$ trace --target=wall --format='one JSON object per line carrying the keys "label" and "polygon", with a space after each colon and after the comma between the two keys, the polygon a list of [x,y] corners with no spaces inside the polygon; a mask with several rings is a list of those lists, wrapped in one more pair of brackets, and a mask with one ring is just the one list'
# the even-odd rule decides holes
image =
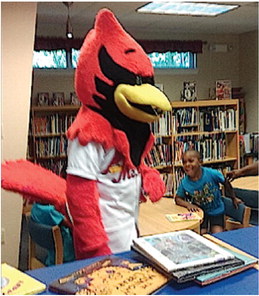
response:
{"label": "wall", "polygon": [[240,35],[240,40],[239,38],[240,46],[240,54],[239,58],[240,64],[240,85],[244,87],[246,110],[246,131],[249,132],[259,131],[258,124],[258,32],[252,32]]}
{"label": "wall", "polygon": [[[3,84],[2,93],[2,157],[1,161],[7,160],[24,158],[26,157],[28,125],[32,77],[32,57],[34,41],[36,12],[37,4],[32,2],[28,3],[10,2],[1,3],[2,29],[2,80]],[[22,205],[22,200],[20,196],[2,190],[1,217],[1,227],[5,229],[5,243],[1,245],[2,254],[1,261],[6,262],[17,267],[18,263],[19,248]]]}

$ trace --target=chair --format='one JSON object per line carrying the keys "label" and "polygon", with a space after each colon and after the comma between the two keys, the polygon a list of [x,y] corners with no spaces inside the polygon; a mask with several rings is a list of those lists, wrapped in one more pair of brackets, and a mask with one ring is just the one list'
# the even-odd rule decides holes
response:
{"label": "chair", "polygon": [[251,208],[246,206],[245,204],[239,204],[238,209],[234,207],[231,199],[223,196],[223,200],[225,205],[225,217],[226,215],[225,224],[225,230],[230,230],[242,228],[251,226],[249,224],[249,223],[251,211]]}
{"label": "chair", "polygon": [[46,251],[51,250],[55,250],[55,264],[63,264],[63,242],[60,227],[56,225],[52,226],[37,223],[32,220],[30,214],[26,214],[29,236],[29,267],[28,265],[29,270],[38,268],[45,267],[42,256],[37,251],[41,248]]}
{"label": "chair", "polygon": [[243,189],[239,188],[234,188],[235,195],[242,200],[245,204],[247,206],[251,208],[250,223],[250,224],[254,225],[258,225],[258,211],[259,213],[258,206],[258,190]]}

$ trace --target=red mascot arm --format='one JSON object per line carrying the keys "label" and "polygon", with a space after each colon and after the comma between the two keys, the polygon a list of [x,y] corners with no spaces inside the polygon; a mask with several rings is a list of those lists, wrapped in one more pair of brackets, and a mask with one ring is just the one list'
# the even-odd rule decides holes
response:
{"label": "red mascot arm", "polygon": [[83,259],[98,256],[111,254],[111,251],[107,244],[108,240],[102,223],[102,219],[99,207],[99,196],[97,188],[96,181],[90,180],[72,175],[67,175],[67,197],[69,210],[73,219],[73,235],[75,251],[77,259]]}
{"label": "red mascot arm", "polygon": [[148,196],[151,201],[155,202],[161,199],[165,193],[165,185],[163,181],[161,179],[160,175],[158,171],[145,165],[146,164],[141,164],[140,168],[140,172],[142,176],[142,192],[141,199],[142,201],[146,201],[146,196]]}

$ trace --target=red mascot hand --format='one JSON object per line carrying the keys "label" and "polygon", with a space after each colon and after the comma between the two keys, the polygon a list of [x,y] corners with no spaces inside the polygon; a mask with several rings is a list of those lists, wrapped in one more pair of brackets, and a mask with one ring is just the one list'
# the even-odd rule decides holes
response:
{"label": "red mascot hand", "polygon": [[146,196],[148,196],[151,201],[155,202],[162,198],[165,192],[165,185],[163,181],[162,181],[159,173],[157,170],[150,168],[143,164],[142,163],[140,170],[142,177],[142,188],[143,192],[141,196],[141,201],[146,201]]}
{"label": "red mascot hand", "polygon": [[107,244],[108,240],[102,221],[99,205],[99,195],[97,189],[96,181],[91,180],[71,175],[67,175],[67,199],[69,208],[73,221],[73,232],[74,246],[77,259],[83,259],[98,256],[111,254],[111,251]]}

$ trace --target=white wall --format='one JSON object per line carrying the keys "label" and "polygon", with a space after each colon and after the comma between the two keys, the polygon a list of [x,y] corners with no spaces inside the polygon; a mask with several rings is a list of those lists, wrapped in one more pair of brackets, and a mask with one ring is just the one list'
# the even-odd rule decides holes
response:
{"label": "white wall", "polygon": [[[34,2],[27,3],[13,2],[1,2],[2,29],[2,123],[2,157],[1,161],[26,158],[28,126],[32,77],[32,59],[35,29],[36,10],[37,4]],[[1,227],[5,229],[5,243],[1,245],[2,256],[1,261],[6,262],[16,267],[18,266],[19,247],[22,206],[22,198],[17,194],[13,194],[2,190],[1,217]]]}
{"label": "white wall", "polygon": [[258,124],[258,32],[251,32],[249,33],[240,35],[240,54],[239,58],[240,64],[240,81],[242,86],[244,86],[245,97],[246,111],[246,131],[249,132],[259,131]]}

